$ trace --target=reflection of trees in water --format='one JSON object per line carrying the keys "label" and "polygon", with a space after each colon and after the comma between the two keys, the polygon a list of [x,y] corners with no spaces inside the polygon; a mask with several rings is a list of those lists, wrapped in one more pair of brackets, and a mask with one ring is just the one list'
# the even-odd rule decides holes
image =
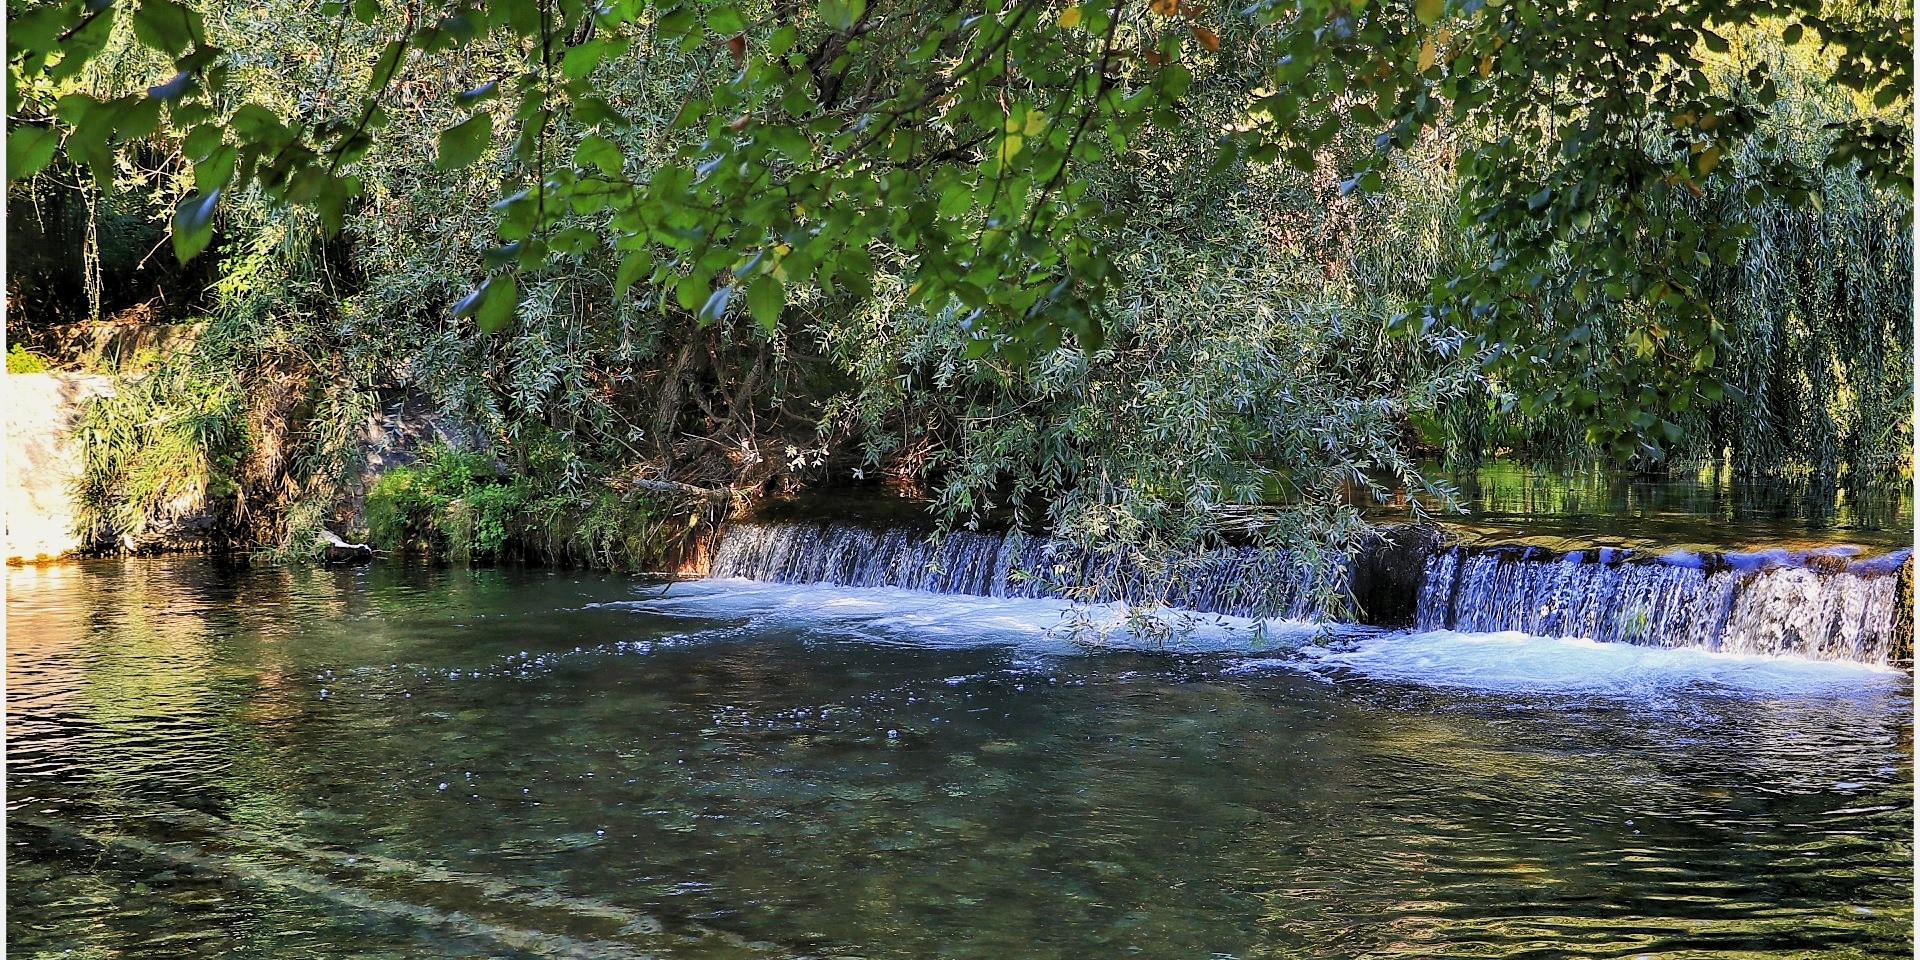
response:
{"label": "reflection of trees in water", "polygon": [[[1901,902],[1862,880],[1899,841],[1812,838],[1777,829],[1853,802],[1830,792],[1839,779],[1894,783],[1889,818],[1910,817],[1911,728],[1901,703],[1769,700],[1669,689],[1631,698],[1468,695],[1370,681],[1330,684],[1284,674],[1221,678],[1217,661],[1109,653],[1029,665],[1008,648],[934,649],[886,642],[852,619],[828,632],[765,623],[741,641],[662,646],[643,657],[566,656],[523,677],[496,670],[504,643],[538,652],[644,636],[645,615],[581,610],[585,600],[628,595],[625,581],[427,567],[195,573],[202,561],[181,561],[184,572],[106,565],[74,603],[72,581],[29,584],[14,599],[57,643],[34,654],[64,670],[46,685],[77,690],[99,674],[118,684],[129,726],[74,745],[77,760],[107,766],[130,814],[165,803],[213,807],[222,819],[301,849],[399,857],[483,876],[538,876],[565,892],[807,947],[872,947],[875,954],[1076,957],[1146,944],[1162,955],[1433,954],[1467,943],[1517,948],[1546,929],[1695,929],[1758,908],[1860,939],[1863,921],[1835,904]],[[1761,903],[1760,866],[1784,883],[1823,883],[1821,903]],[[283,903],[265,895],[220,916],[255,911],[259,930],[294,930]],[[1789,841],[1823,855],[1746,865]],[[123,676],[158,661],[165,683]],[[120,876],[85,893],[126,898]],[[360,938],[358,916],[329,930]],[[183,711],[160,723],[154,703]]]}
{"label": "reflection of trees in water", "polygon": [[13,674],[11,698],[32,701],[26,749],[35,764],[36,790],[53,789],[86,806],[138,816],[142,802],[159,801],[222,809],[276,807],[291,813],[278,789],[292,777],[275,759],[300,741],[300,701],[307,695],[282,642],[288,626],[276,613],[299,601],[316,614],[325,607],[325,592],[294,584],[291,572],[266,568],[233,577],[211,562],[197,558],[74,564],[10,574],[9,590],[26,603],[10,611],[14,638],[34,638],[24,649],[10,650],[10,661],[33,664],[32,674]]}
{"label": "reflection of trees in water", "polygon": [[1769,537],[1787,538],[1796,533],[1832,533],[1842,540],[1857,532],[1898,534],[1911,526],[1912,498],[1908,487],[1858,478],[1814,475],[1761,479],[1735,479],[1724,465],[1665,477],[1648,477],[1589,466],[1557,470],[1503,460],[1455,477],[1473,518],[1531,523],[1544,533],[1564,532],[1564,521],[1580,519],[1594,536],[1630,532],[1642,521],[1656,520],[1672,529],[1668,541],[1735,542],[1764,547]]}

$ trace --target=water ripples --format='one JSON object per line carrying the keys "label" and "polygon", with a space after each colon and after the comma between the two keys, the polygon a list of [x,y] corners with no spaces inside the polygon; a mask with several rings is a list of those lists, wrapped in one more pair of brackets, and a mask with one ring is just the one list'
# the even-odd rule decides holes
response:
{"label": "water ripples", "polygon": [[[959,643],[964,619],[865,606],[806,621],[784,600],[721,604],[721,587],[639,607],[621,579],[517,570],[220,571],[193,561],[109,563],[12,576],[9,600],[9,945],[22,955],[74,948],[126,956],[869,956],[1683,956],[1906,955],[1911,949],[1912,740],[1908,681],[1855,673],[1852,685],[1667,683],[1643,701],[1629,689],[1450,687],[1346,667],[1306,675],[1297,656],[1072,652],[1003,623],[993,642]],[[937,623],[932,643],[914,647],[912,623]]]}

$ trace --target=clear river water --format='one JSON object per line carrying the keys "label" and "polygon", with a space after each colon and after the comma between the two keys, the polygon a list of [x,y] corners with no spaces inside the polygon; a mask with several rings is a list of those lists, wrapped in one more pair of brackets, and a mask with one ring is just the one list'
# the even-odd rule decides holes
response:
{"label": "clear river water", "polygon": [[1090,648],[1062,634],[1060,602],[724,580],[661,585],[587,572],[379,565],[349,569],[247,569],[173,558],[10,569],[7,602],[7,946],[14,957],[1393,957],[1910,957],[1913,949],[1913,754],[1911,674],[1885,666],[1497,634],[1268,627],[1212,618],[1165,649]]}

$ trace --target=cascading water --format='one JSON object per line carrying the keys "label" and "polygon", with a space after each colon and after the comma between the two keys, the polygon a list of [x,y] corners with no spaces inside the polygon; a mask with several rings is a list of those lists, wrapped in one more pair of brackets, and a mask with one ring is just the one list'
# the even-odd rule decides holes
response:
{"label": "cascading water", "polygon": [[1898,614],[1902,598],[1900,570],[1908,551],[1852,565],[1831,556],[1752,555],[1641,557],[1623,550],[1601,549],[1558,554],[1521,548],[1472,549],[1457,547],[1429,557],[1418,603],[1417,628],[1482,632],[1517,631],[1544,636],[1575,636],[1601,641],[1703,649],[1746,654],[1782,654],[1881,664],[1907,656],[1911,640]]}
{"label": "cascading water", "polygon": [[[1832,556],[1774,554],[1647,557],[1611,547],[1563,553],[1512,547],[1438,549],[1432,540],[1414,536],[1365,552],[1337,575],[1335,591],[1354,601],[1365,623],[1481,633],[1508,632],[1748,654],[1779,654],[1883,664],[1910,656],[1911,620],[1901,616],[1903,570],[1911,551],[1851,564]],[[875,530],[852,524],[743,524],[729,526],[713,554],[710,575],[778,582],[904,588],[931,592],[1005,598],[1063,597],[1084,601],[1150,602],[1206,613],[1299,620],[1326,620],[1307,571],[1284,556],[1244,548],[1149,562],[1122,552],[1088,552],[1048,538],[957,532],[935,537],[913,529]]]}
{"label": "cascading water", "polygon": [[818,583],[866,587],[896,587],[942,593],[1007,598],[1065,597],[1085,601],[1152,601],[1197,612],[1303,620],[1321,619],[1307,573],[1284,557],[1250,549],[1220,550],[1200,556],[1147,562],[1120,552],[1087,552],[1057,540],[1028,536],[954,532],[935,538],[922,531],[895,529],[877,531],[855,525],[834,524],[737,524],[729,527],[713,554],[709,575],[788,583]]}

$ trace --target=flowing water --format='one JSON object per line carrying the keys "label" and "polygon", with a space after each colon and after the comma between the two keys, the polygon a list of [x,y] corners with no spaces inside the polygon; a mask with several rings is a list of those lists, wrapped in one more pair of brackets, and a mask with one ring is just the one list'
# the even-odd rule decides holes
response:
{"label": "flowing water", "polygon": [[1886,667],[1493,633],[1333,631],[1207,618],[1165,652],[1085,648],[1060,635],[1067,608],[1056,600],[719,580],[651,587],[610,575],[507,569],[232,570],[196,560],[100,562],[10,570],[8,575],[8,946],[12,956],[989,957],[1906,957],[1913,951],[1911,679]]}
{"label": "flowing water", "polygon": [[836,523],[738,523],[730,525],[711,561],[711,576],[783,583],[813,583],[865,587],[891,587],[939,593],[1002,598],[1072,597],[1079,600],[1139,602],[1148,597],[1195,612],[1311,619],[1319,612],[1303,573],[1281,556],[1249,549],[1227,549],[1155,567],[1122,552],[1088,552],[1050,538],[957,531],[933,538],[927,530],[908,527],[870,528],[860,524]]}
{"label": "flowing water", "polygon": [[[1901,574],[1911,549],[1860,557],[1854,548],[1702,555],[1599,548],[1564,553],[1517,546],[1467,547],[1412,537],[1400,558],[1360,564],[1327,575],[1338,592],[1412,611],[1411,625],[1425,630],[1518,631],[1545,637],[1572,636],[1598,641],[1886,664],[1911,658],[1911,623],[1897,613],[1904,603]],[[1194,613],[1297,620],[1327,620],[1305,570],[1270,552],[1234,547],[1150,568],[1126,553],[1089,554],[1048,538],[956,532],[937,539],[907,528],[871,529],[857,524],[788,522],[732,524],[713,553],[712,576],[780,583],[884,587],[993,598],[1071,597],[1083,601],[1154,602]],[[1398,565],[1404,582],[1380,570]]]}
{"label": "flowing water", "polygon": [[1691,554],[1656,560],[1605,549],[1536,557],[1527,549],[1454,549],[1429,557],[1418,601],[1417,626],[1423,629],[1514,630],[1541,636],[1575,636],[1602,641],[1757,654],[1781,654],[1879,664],[1910,657],[1910,623],[1903,623],[1899,564],[1907,561],[1907,550],[1845,565],[1837,558],[1760,555],[1723,555],[1708,562]]}

